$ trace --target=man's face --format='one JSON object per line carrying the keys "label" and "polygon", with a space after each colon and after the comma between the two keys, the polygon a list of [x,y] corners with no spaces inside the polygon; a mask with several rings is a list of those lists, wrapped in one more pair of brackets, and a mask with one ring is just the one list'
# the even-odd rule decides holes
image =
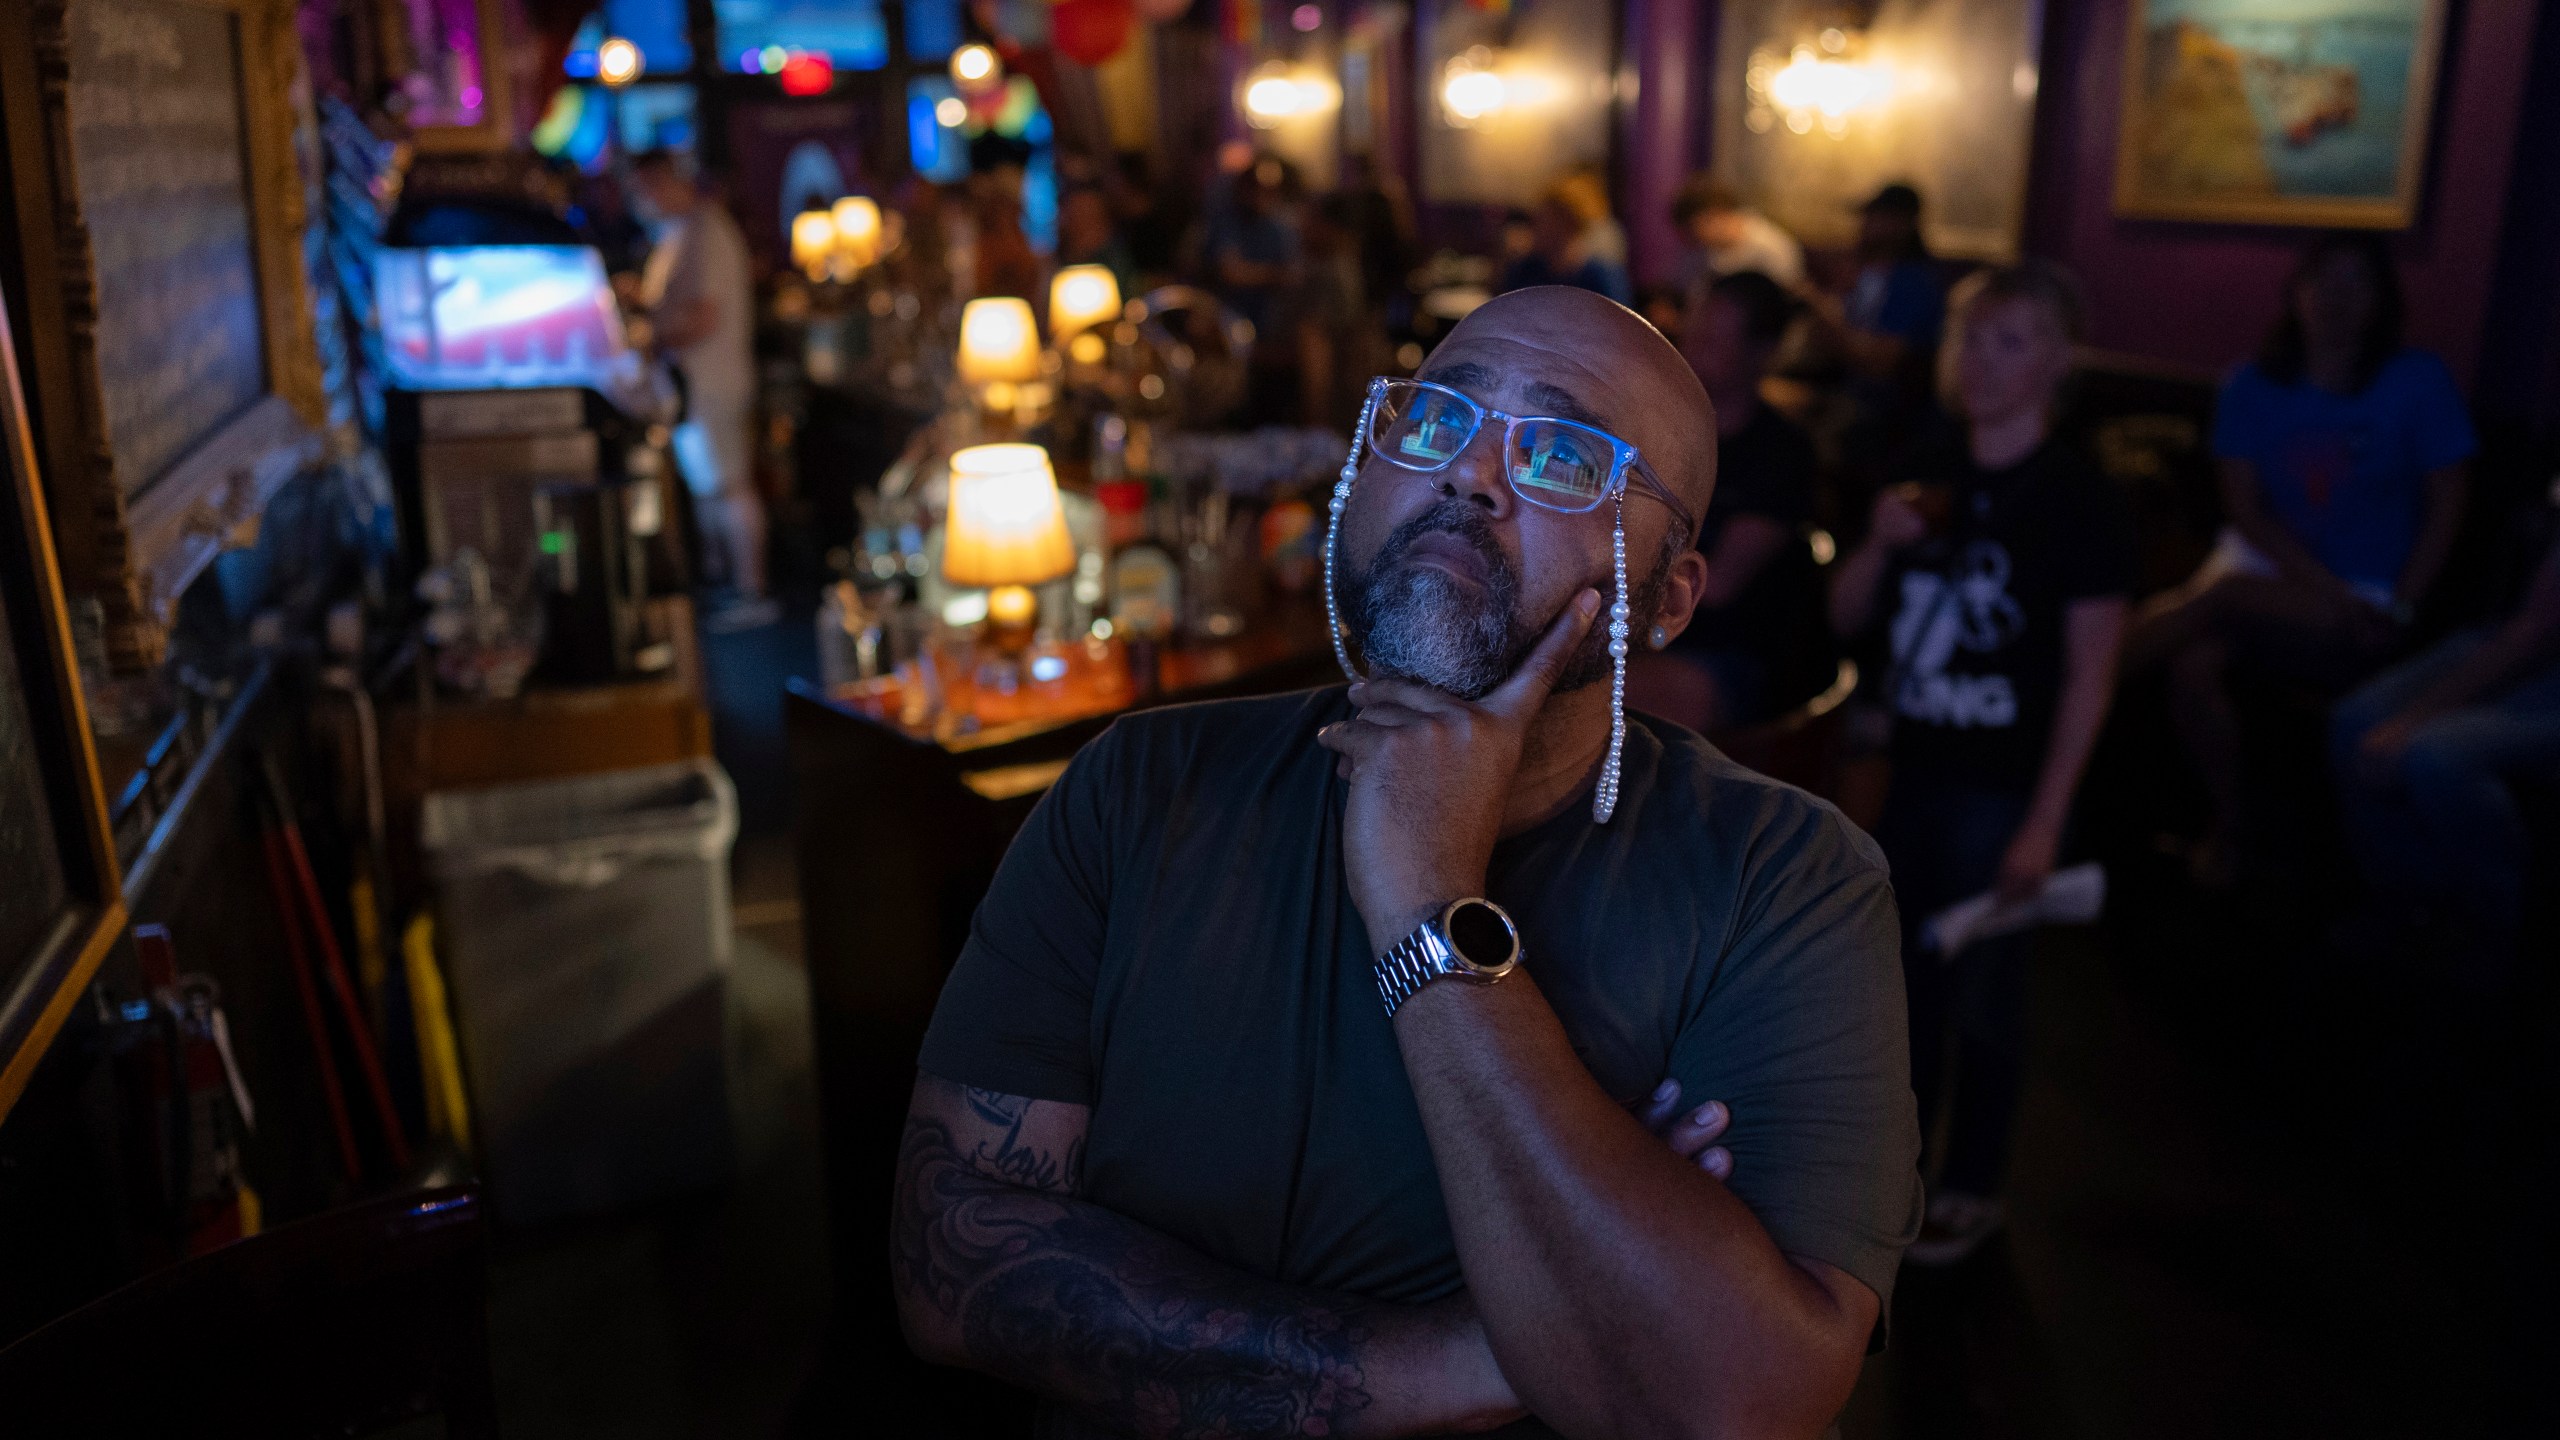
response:
{"label": "man's face", "polygon": [[1745,224],[1742,212],[1737,209],[1709,209],[1697,217],[1696,232],[1702,244],[1709,249],[1724,249],[1740,244],[1745,238]]}
{"label": "man's face", "polygon": [[[1573,596],[1586,586],[1614,599],[1611,541],[1614,501],[1582,514],[1562,514],[1522,501],[1503,475],[1502,424],[1489,418],[1463,452],[1440,471],[1421,474],[1369,455],[1355,484],[1342,529],[1345,615],[1371,666],[1469,698],[1482,697],[1508,677]],[[1614,338],[1531,321],[1462,328],[1440,347],[1422,378],[1459,390],[1487,407],[1525,416],[1554,416],[1595,426],[1636,445],[1676,489],[1686,450],[1677,417],[1696,403],[1675,406],[1617,364]],[[1676,522],[1665,505],[1632,487],[1625,506],[1632,634],[1640,638],[1656,618],[1685,625],[1702,572],[1683,536],[1665,553]],[[1587,685],[1610,673],[1605,623],[1595,625],[1555,688],[1562,693]]]}

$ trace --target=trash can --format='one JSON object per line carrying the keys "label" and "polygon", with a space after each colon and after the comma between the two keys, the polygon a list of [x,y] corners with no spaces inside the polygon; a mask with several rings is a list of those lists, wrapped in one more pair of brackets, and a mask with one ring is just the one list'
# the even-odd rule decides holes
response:
{"label": "trash can", "polygon": [[490,1198],[501,1218],[520,1224],[608,1210],[724,1181],[732,1165],[726,980],[732,946],[728,862],[737,824],[735,790],[717,763],[704,761],[426,796],[422,839],[437,886],[447,973]]}

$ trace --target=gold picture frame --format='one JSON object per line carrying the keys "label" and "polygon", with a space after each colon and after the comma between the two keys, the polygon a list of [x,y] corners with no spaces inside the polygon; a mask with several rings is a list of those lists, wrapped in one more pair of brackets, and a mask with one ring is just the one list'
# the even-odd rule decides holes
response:
{"label": "gold picture frame", "polygon": [[2420,202],[2447,8],[2446,0],[2332,0],[2338,14],[2324,15],[2297,0],[2131,0],[2128,9],[2116,166],[2115,213],[2129,218],[2335,228],[2402,229],[2414,223]]}
{"label": "gold picture frame", "polygon": [[[301,56],[291,0],[0,0],[0,102],[24,298],[29,400],[37,418],[65,592],[98,603],[108,665],[127,673],[158,663],[179,595],[219,552],[246,535],[275,491],[322,454],[325,397],[304,264],[305,182],[295,144]],[[150,252],[161,229],[184,236],[193,213],[178,203],[149,211],[155,224],[111,226],[104,255],[90,212],[100,195],[129,212],[155,195],[154,187],[214,197],[205,225],[223,245],[215,290],[185,290],[178,251]],[[147,397],[154,382],[194,399],[177,354],[193,343],[234,351],[214,373],[229,386],[199,424],[168,424]],[[97,174],[83,184],[84,136],[116,135],[125,149],[85,157]],[[81,104],[116,106],[119,125],[82,132]],[[155,152],[146,142],[157,124],[195,148]],[[227,323],[151,325],[171,314],[221,314]],[[152,447],[139,457],[134,434],[147,422]],[[188,311],[206,293],[228,308]],[[236,106],[225,112],[218,88],[235,91]],[[145,414],[117,436],[119,416]],[[210,33],[220,50],[187,42]],[[102,357],[121,344],[121,364]]]}
{"label": "gold picture frame", "polygon": [[[8,884],[17,889],[0,909],[19,909],[30,892],[42,892],[41,916],[20,911],[4,929],[33,936],[31,943],[0,946],[0,1120],[6,1115],[126,923],[119,871],[77,673],[71,636],[10,334],[6,301],[0,298],[0,616],[0,691],[0,704],[0,849],[12,854]],[[20,840],[43,846],[46,862],[30,868]]]}

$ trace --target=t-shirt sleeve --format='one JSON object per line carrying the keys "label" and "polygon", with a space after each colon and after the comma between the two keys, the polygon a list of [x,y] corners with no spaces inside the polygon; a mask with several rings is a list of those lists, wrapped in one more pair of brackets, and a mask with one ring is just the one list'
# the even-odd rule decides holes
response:
{"label": "t-shirt sleeve", "polygon": [[940,995],[917,1062],[922,1070],[952,1082],[1031,1098],[1089,1105],[1092,1093],[1091,1012],[1107,920],[1113,855],[1111,826],[1122,760],[1115,731],[1086,746],[1035,808],[1009,848],[971,922],[969,937]]}
{"label": "t-shirt sleeve", "polygon": [[2072,479],[2073,499],[2063,518],[2065,532],[2057,552],[2063,561],[2055,567],[2060,598],[2067,603],[2087,599],[2131,596],[2137,588],[2139,567],[2130,507],[2115,483],[2092,469]]}
{"label": "t-shirt sleeve", "polygon": [[1736,1159],[1731,1185],[1785,1253],[1837,1266],[1877,1292],[1888,1314],[1901,1253],[1918,1232],[1921,1213],[1916,1105],[1911,1088],[1897,914],[1881,853],[1834,810],[1793,792],[1772,789],[1763,803],[1773,812],[1746,865],[1735,918],[1711,985],[1712,1005],[1702,1001],[1674,1043],[1671,1068],[1687,1096],[1724,1100],[1733,1116],[1725,1143]]}
{"label": "t-shirt sleeve", "polygon": [[2478,449],[2477,438],[2465,402],[2449,371],[2436,356],[2420,351],[2409,352],[2413,455],[2421,471],[2431,471],[2472,458]]}

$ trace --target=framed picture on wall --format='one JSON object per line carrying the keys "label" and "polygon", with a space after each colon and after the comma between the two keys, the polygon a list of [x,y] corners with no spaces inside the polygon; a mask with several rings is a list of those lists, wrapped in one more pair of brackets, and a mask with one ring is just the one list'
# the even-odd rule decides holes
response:
{"label": "framed picture on wall", "polygon": [[5,1115],[125,923],[119,879],[74,659],[4,303],[0,300],[0,1118]]}
{"label": "framed picture on wall", "polygon": [[2116,210],[2131,217],[2330,227],[2403,228],[2412,223],[2418,205],[2446,0],[2131,0],[2119,132]]}
{"label": "framed picture on wall", "polygon": [[22,267],[26,389],[38,419],[58,553],[67,593],[98,603],[110,665],[129,672],[158,662],[180,592],[320,450],[322,380],[304,268],[304,181],[294,144],[300,52],[290,0],[0,0],[0,96],[4,96],[14,259]]}

